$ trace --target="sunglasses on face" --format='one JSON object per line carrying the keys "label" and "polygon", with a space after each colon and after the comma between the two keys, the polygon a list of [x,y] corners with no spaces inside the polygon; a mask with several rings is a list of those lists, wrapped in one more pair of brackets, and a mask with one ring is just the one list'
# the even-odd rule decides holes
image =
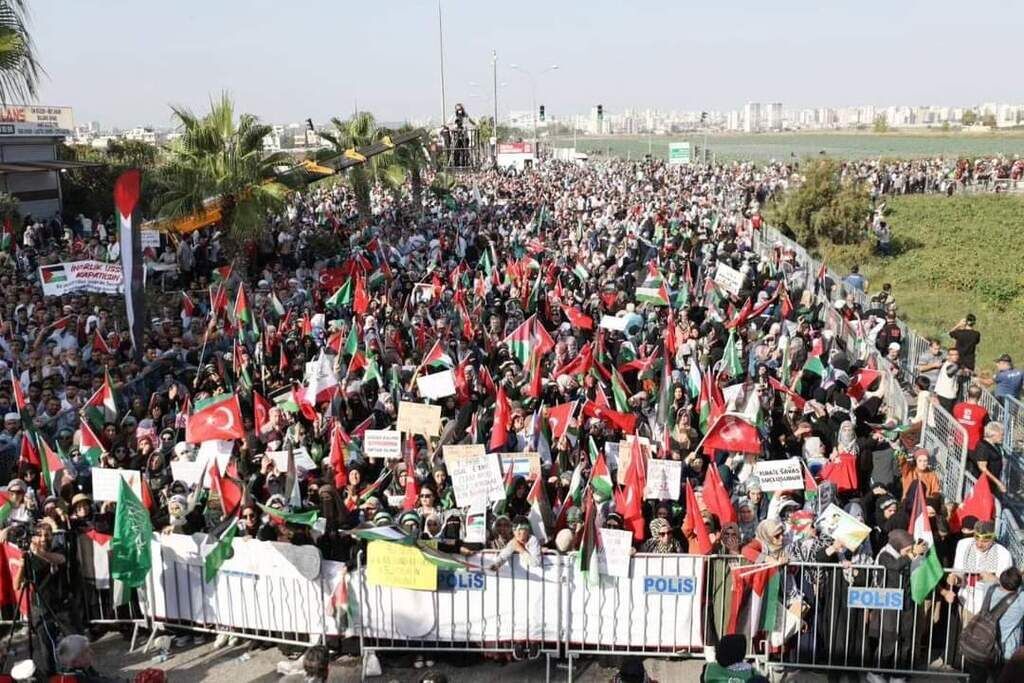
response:
{"label": "sunglasses on face", "polygon": [[255,519],[256,515],[253,513],[246,513],[241,516],[245,519]]}

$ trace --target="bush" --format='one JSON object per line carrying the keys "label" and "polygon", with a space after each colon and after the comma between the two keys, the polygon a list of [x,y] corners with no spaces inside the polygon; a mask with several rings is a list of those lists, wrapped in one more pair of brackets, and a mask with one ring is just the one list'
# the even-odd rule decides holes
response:
{"label": "bush", "polygon": [[865,227],[871,211],[870,193],[863,183],[841,180],[841,165],[835,159],[823,158],[804,163],[805,178],[802,184],[788,191],[781,199],[773,201],[767,208],[766,215],[768,222],[781,228],[807,247],[814,247],[829,243],[845,245],[859,243],[866,235]]}

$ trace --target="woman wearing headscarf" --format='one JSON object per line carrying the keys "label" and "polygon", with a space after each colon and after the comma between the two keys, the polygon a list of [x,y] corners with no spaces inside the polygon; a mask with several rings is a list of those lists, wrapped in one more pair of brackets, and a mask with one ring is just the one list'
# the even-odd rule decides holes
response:
{"label": "woman wearing headscarf", "polygon": [[755,538],[756,529],[759,522],[756,513],[755,507],[749,499],[745,498],[740,498],[735,504],[738,518],[737,522],[741,537],[741,545],[749,542]]}
{"label": "woman wearing headscarf", "polygon": [[786,547],[785,528],[782,522],[777,519],[767,519],[758,524],[755,534],[758,552],[757,563],[764,563],[785,564],[789,562],[790,558]]}
{"label": "woman wearing headscarf", "polygon": [[645,541],[642,545],[640,551],[644,553],[665,554],[678,554],[683,552],[680,544],[673,535],[672,528],[670,522],[662,518],[658,517],[650,521],[649,527],[651,534],[651,538]]}
{"label": "woman wearing headscarf", "polygon": [[510,518],[506,515],[502,514],[496,517],[492,523],[490,540],[487,547],[492,550],[500,550],[506,547],[512,539],[512,526]]}
{"label": "woman wearing headscarf", "polygon": [[911,562],[928,550],[925,543],[915,543],[910,533],[903,528],[895,528],[890,531],[886,543],[879,553],[876,561],[879,566],[878,586],[889,588],[903,588],[903,610],[880,610],[872,612],[869,633],[871,637],[878,640],[877,646],[869,649],[879,654],[880,660],[879,665],[883,668],[904,668],[912,652],[911,641],[915,606],[906,587],[910,585]]}

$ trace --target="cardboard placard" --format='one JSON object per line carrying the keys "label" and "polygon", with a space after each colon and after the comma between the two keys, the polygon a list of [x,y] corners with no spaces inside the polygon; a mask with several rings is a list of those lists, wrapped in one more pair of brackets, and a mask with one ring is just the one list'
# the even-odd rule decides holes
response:
{"label": "cardboard placard", "polygon": [[632,545],[632,535],[631,531],[601,528],[599,531],[601,543],[598,549],[598,567],[601,575],[628,578],[630,571],[630,552]]}
{"label": "cardboard placard", "polygon": [[413,402],[401,401],[398,408],[397,427],[398,431],[410,434],[417,434],[429,437],[439,436],[441,427],[441,407]]}
{"label": "cardboard placard", "polygon": [[644,498],[658,500],[679,500],[680,496],[682,465],[681,461],[658,459],[647,457],[647,476],[644,491]]}
{"label": "cardboard placard", "polygon": [[535,452],[521,452],[517,453],[500,453],[501,467],[504,475],[511,466],[513,476],[522,476],[528,479],[532,479],[541,474],[541,467],[539,454]]}
{"label": "cardboard placard", "polygon": [[384,586],[433,591],[437,589],[437,567],[425,559],[419,548],[389,541],[373,541],[368,544],[366,578],[371,585]]}
{"label": "cardboard placard", "polygon": [[621,317],[603,315],[599,323],[599,327],[613,331],[624,332],[627,327],[627,320],[625,316]]}
{"label": "cardboard placard", "polygon": [[95,502],[117,501],[120,482],[123,478],[141,502],[142,493],[141,474],[138,470],[103,468],[93,468],[91,471],[93,492],[92,497]]}
{"label": "cardboard placard", "polygon": [[[296,472],[301,474],[307,472],[317,469],[317,465],[312,459],[305,447],[301,447],[293,449]],[[287,472],[288,464],[288,451],[269,451],[265,454],[272,459],[278,471],[282,473]]]}
{"label": "cardboard placard", "polygon": [[208,463],[216,459],[219,472],[223,473],[229,461],[234,449],[234,441],[222,440],[211,440],[202,442],[198,450],[196,458],[196,463]]}
{"label": "cardboard placard", "polygon": [[815,520],[815,527],[822,536],[828,536],[840,542],[849,550],[856,550],[870,534],[870,528],[851,515],[832,503],[823,510]]}
{"label": "cardboard placard", "polygon": [[754,465],[754,474],[758,479],[763,491],[772,492],[787,490],[804,490],[803,468],[800,458],[790,458],[785,460],[765,461],[757,461]]}
{"label": "cardboard placard", "polygon": [[739,271],[726,264],[719,262],[717,266],[714,280],[716,284],[734,296],[738,296],[739,292],[742,287],[744,278],[743,274]]}
{"label": "cardboard placard", "polygon": [[209,478],[204,478],[203,473],[207,469],[208,461],[176,461],[170,463],[173,480],[178,481],[182,481],[190,487],[195,486],[202,477],[204,480],[204,488],[209,488]]}
{"label": "cardboard placard", "polygon": [[486,505],[505,496],[504,482],[500,460],[497,454],[487,454],[482,444],[444,446],[443,451],[445,461],[452,483],[457,505],[461,507]]}
{"label": "cardboard placard", "polygon": [[368,429],[364,432],[363,445],[363,453],[367,458],[398,459],[402,458],[401,447],[401,432],[393,430],[374,430]]}
{"label": "cardboard placard", "polygon": [[417,379],[417,386],[420,397],[431,399],[439,399],[455,395],[456,391],[453,374],[451,370],[447,370],[432,374],[419,376]]}

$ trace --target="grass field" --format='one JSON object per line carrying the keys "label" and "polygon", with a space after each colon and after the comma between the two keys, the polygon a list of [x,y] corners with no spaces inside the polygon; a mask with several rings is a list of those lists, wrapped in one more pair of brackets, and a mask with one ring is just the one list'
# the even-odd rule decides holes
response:
{"label": "grass field", "polygon": [[[751,160],[761,162],[772,160],[800,159],[825,153],[834,157],[846,159],[888,157],[910,158],[934,156],[971,156],[995,154],[1024,155],[1024,133],[1014,131],[985,134],[942,133],[936,132],[897,132],[882,134],[859,132],[712,135],[707,138],[709,154],[720,161]],[[704,145],[704,135],[654,136],[650,140],[645,136],[577,137],[577,150],[591,153],[598,152],[637,159],[650,152],[655,156],[666,160],[669,142],[689,141],[694,149]],[[572,138],[557,138],[552,141],[557,146],[572,146]]]}
{"label": "grass field", "polygon": [[977,358],[979,371],[992,369],[994,359],[1003,352],[1010,353],[1018,366],[1024,365],[1024,269],[1020,266],[1024,251],[1024,197],[999,195],[956,196],[952,197],[915,195],[890,199],[888,220],[893,229],[897,255],[889,258],[863,257],[865,249],[829,250],[828,261],[841,271],[861,259],[862,272],[870,279],[870,292],[878,291],[884,281],[892,283],[900,313],[917,332],[941,337],[948,344],[947,331],[970,311],[977,316],[982,342]]}

